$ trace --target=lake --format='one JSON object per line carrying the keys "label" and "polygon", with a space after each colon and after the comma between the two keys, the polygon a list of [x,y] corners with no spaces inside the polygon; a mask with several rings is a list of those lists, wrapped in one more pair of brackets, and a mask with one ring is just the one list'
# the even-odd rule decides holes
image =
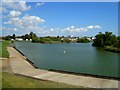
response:
{"label": "lake", "polygon": [[114,77],[118,77],[118,53],[115,53],[103,50],[102,48],[97,48],[92,46],[92,43],[73,43],[55,44],[44,44],[28,42],[15,42],[16,48],[19,50],[29,59],[38,67],[41,69],[50,70],[48,69],[61,70],[72,72],[81,73],[96,75],[103,76]]}

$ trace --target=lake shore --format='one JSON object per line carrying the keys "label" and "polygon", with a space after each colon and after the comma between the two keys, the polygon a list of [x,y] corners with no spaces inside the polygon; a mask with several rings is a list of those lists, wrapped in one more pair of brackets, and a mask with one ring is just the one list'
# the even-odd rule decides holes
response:
{"label": "lake shore", "polygon": [[120,48],[118,48],[110,46],[105,46],[104,49],[108,51],[119,53],[120,53]]}
{"label": "lake shore", "polygon": [[[64,83],[72,85],[76,85],[85,87],[98,88],[108,88],[112,87],[116,88],[118,87],[117,85],[118,81],[117,80],[103,79],[91,77],[83,76],[79,76],[75,75],[65,74],[56,72],[48,71],[39,69],[35,69],[32,65],[31,67],[31,64],[27,62],[23,56],[17,51],[14,48],[10,47],[9,46],[8,50],[10,54],[10,59],[11,57],[10,61],[13,71],[16,74],[23,75],[29,77],[37,79],[49,80],[52,81]],[[91,84],[89,83],[84,83],[87,82],[91,82]],[[106,83],[106,85],[103,84]],[[94,83],[97,82],[96,84]],[[101,85],[102,83],[102,87]],[[78,79],[75,79],[76,78]],[[113,85],[110,85],[111,84]]]}

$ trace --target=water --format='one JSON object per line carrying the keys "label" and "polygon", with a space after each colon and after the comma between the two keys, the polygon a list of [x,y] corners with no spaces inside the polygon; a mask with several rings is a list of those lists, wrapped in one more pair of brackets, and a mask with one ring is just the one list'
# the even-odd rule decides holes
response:
{"label": "water", "polygon": [[93,43],[76,43],[52,44],[42,44],[38,43],[24,42],[15,42],[16,48],[18,49],[28,58],[38,67],[42,69],[46,69],[46,70],[50,69],[61,70],[73,72],[89,74],[104,76],[114,77],[118,77],[118,54],[116,53],[111,52],[103,50],[102,48],[98,48],[94,47],[91,45]]}

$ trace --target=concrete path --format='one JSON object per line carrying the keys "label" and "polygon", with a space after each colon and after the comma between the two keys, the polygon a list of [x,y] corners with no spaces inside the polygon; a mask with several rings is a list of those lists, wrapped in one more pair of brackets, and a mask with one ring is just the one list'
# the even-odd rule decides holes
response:
{"label": "concrete path", "polygon": [[11,47],[8,47],[7,49],[10,54],[10,58],[9,58],[12,69],[15,74],[17,74],[33,78],[37,79],[48,80],[58,82],[64,83],[72,85],[77,85],[86,87],[95,88],[118,88],[118,81],[116,80],[105,79],[90,77],[85,76],[81,76],[66,74],[59,73],[45,70],[39,69],[35,69],[30,63],[25,60],[25,59],[18,51]]}

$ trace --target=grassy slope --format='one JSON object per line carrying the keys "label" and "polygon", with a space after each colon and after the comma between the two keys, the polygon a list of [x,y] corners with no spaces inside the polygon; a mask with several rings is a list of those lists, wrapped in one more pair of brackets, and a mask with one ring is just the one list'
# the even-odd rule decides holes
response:
{"label": "grassy slope", "polygon": [[25,77],[19,76],[18,76],[11,74],[3,72],[3,79],[2,77],[3,82],[2,85],[3,83],[3,88],[79,88],[81,87],[69,85],[60,83],[53,82],[49,81],[45,81],[37,80]]}
{"label": "grassy slope", "polygon": [[7,50],[7,46],[9,46],[10,42],[11,41],[2,41],[2,43],[0,43],[0,57],[8,58],[9,56],[9,54]]}

